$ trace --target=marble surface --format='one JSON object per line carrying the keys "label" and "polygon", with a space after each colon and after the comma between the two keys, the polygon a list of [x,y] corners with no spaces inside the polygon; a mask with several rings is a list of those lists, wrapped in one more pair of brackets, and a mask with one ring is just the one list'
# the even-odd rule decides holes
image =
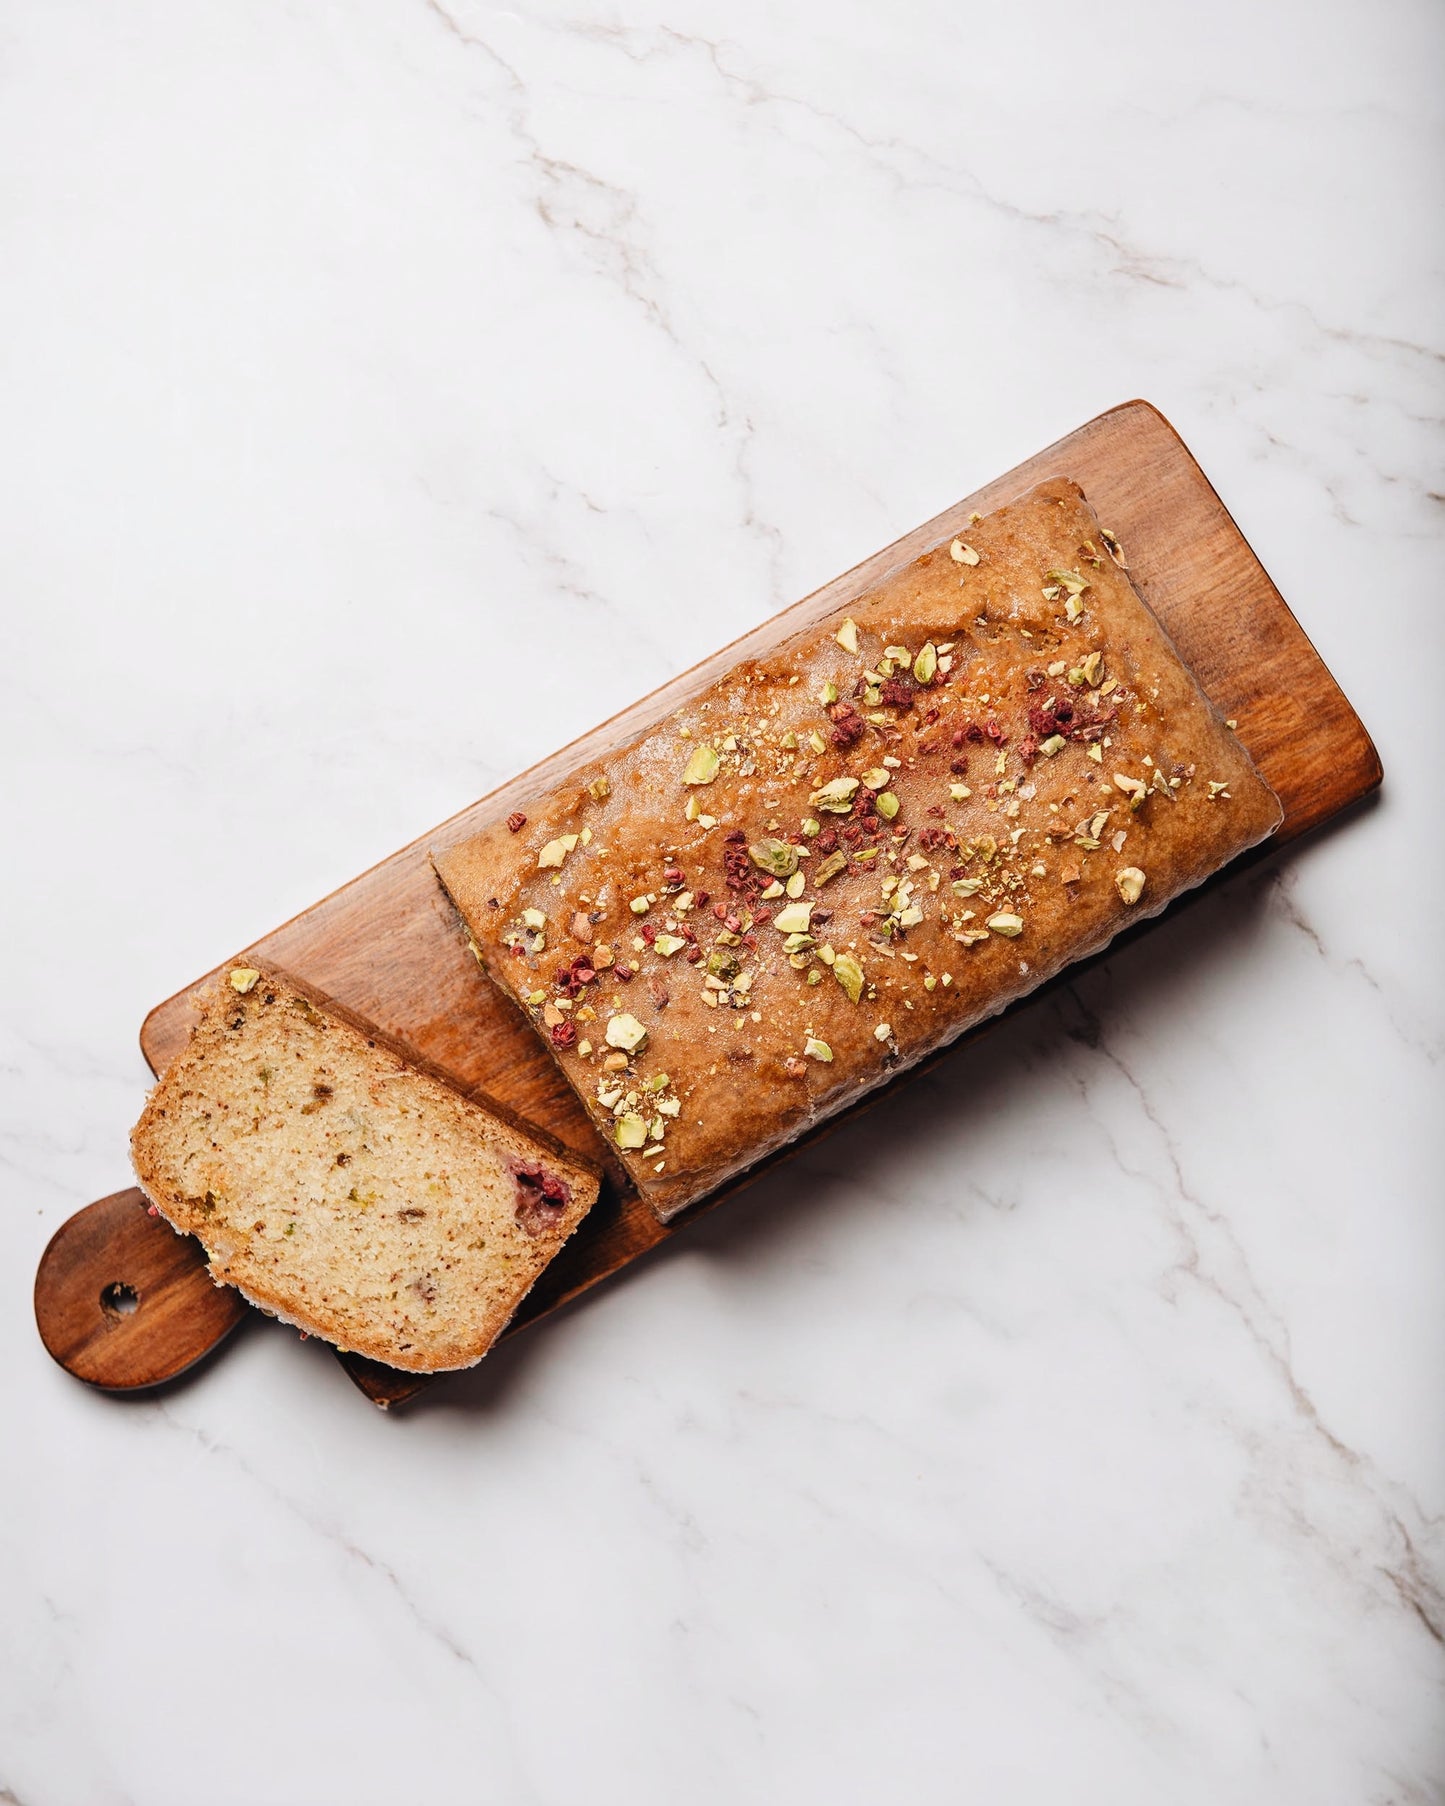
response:
{"label": "marble surface", "polygon": [[[515,9],[451,0],[198,4],[9,0],[0,23],[0,730],[4,736],[0,1623],[0,1800],[25,1806],[414,1802],[1249,1802],[1357,1806],[1445,1799],[1445,1494],[1439,782],[1443,12],[1423,0],[1007,7],[572,0]],[[30,1320],[30,1278],[49,1233],[77,1206],[126,1182],[124,1138],[147,1083],[134,1036],[150,1004],[414,833],[1092,414],[1141,393],[1174,418],[1378,739],[1388,777],[1381,805],[1206,901],[737,1200],[663,1256],[389,1420],[365,1405],[323,1347],[259,1323],[189,1383],[144,1402],[88,1395],[45,1358]]]}

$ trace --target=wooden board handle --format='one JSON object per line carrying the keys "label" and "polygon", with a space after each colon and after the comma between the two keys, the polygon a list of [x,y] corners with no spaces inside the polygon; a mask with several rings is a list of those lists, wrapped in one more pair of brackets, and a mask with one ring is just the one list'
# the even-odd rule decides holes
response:
{"label": "wooden board handle", "polygon": [[[213,1283],[201,1245],[194,1237],[176,1234],[164,1218],[151,1214],[148,1199],[139,1188],[128,1188],[86,1206],[57,1229],[40,1260],[34,1285],[36,1325],[47,1351],[66,1372],[104,1391],[131,1392],[160,1386],[180,1376],[221,1345],[253,1308],[235,1288]],[[337,1352],[341,1365],[361,1392],[383,1410],[420,1392],[427,1376],[400,1372],[357,1355]]]}
{"label": "wooden board handle", "polygon": [[34,1293],[36,1323],[43,1343],[54,1360],[74,1376],[105,1391],[137,1391],[177,1378],[222,1343],[251,1309],[235,1289],[215,1285],[208,1272],[203,1249],[194,1238],[177,1235],[163,1218],[151,1217],[145,1194],[131,1187],[86,1206],[56,1230],[38,1265]]}

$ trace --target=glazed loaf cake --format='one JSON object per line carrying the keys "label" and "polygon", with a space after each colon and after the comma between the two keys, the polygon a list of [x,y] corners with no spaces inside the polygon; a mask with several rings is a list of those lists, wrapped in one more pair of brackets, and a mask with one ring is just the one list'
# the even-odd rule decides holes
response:
{"label": "glazed loaf cake", "polygon": [[474,1364],[493,1343],[530,1287],[596,1199],[599,1178],[586,1164],[413,1066],[276,975],[239,967],[200,998],[200,1024],[152,1094],[132,1138],[132,1159],[142,1188],[173,1226],[202,1240],[216,1282],[232,1284],[265,1310],[340,1347],[408,1371],[429,1372]]}
{"label": "glazed loaf cake", "polygon": [[647,1200],[664,1219],[1152,913],[1275,829],[1282,810],[1133,587],[1120,548],[1073,483],[1056,478],[896,571],[842,615],[803,631],[765,657],[747,660],[654,728],[434,861],[488,972],[527,1013]]}

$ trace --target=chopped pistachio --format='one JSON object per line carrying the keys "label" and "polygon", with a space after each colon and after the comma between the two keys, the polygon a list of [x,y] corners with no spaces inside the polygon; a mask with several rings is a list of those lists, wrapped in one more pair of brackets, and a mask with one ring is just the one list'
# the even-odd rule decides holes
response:
{"label": "chopped pistachio", "polygon": [[993,933],[1009,938],[1017,937],[1024,927],[1023,919],[1013,912],[1001,911],[987,918],[986,925]]}
{"label": "chopped pistachio", "polygon": [[611,795],[611,787],[610,782],[606,776],[600,776],[590,781],[587,787],[588,792],[594,801],[600,802],[605,800]]}
{"label": "chopped pistachio", "polygon": [[1103,761],[1102,746],[1096,742],[1089,745],[1086,756],[1093,762],[1101,765]]}
{"label": "chopped pistachio", "polygon": [[1067,661],[1062,659],[1051,662],[1047,668],[1047,674],[1051,677],[1057,677],[1063,675],[1067,669]]}
{"label": "chopped pistachio", "polygon": [[834,636],[838,644],[848,653],[856,655],[859,650],[858,630],[856,622],[849,616],[844,621]]}
{"label": "chopped pistachio", "polygon": [[720,768],[719,754],[708,743],[701,743],[693,749],[682,774],[682,782],[686,785],[706,785],[714,781]]}
{"label": "chopped pistachio", "polygon": [[633,1015],[624,1012],[613,1016],[606,1025],[605,1038],[608,1045],[631,1053],[646,1039],[647,1030]]}
{"label": "chopped pistachio", "polygon": [[527,907],[521,913],[521,921],[528,929],[541,930],[546,926],[547,918],[543,911],[534,907]]}
{"label": "chopped pistachio", "polygon": [[662,933],[657,936],[653,944],[656,951],[664,957],[670,957],[683,949],[688,944],[683,937],[666,933]]}
{"label": "chopped pistachio", "polygon": [[832,966],[837,958],[835,951],[830,944],[825,942],[819,945],[817,949],[817,956],[825,965]]}
{"label": "chopped pistachio", "polygon": [[875,798],[876,811],[886,819],[892,819],[896,817],[900,807],[900,802],[896,794],[890,791],[884,791]]}
{"label": "chopped pistachio", "polygon": [[978,878],[965,878],[952,881],[951,887],[954,893],[961,897],[968,897],[976,895],[982,887],[982,880]]}
{"label": "chopped pistachio", "polygon": [[792,899],[796,899],[801,896],[806,884],[806,874],[800,870],[793,873],[788,879],[784,888],[788,897]]}
{"label": "chopped pistachio", "polygon": [[782,735],[780,743],[783,750],[790,751],[796,750],[799,744],[797,734],[790,729]]}
{"label": "chopped pistachio", "polygon": [[825,681],[818,699],[824,706],[830,705],[838,700],[839,693],[836,684],[830,679]]}
{"label": "chopped pistachio", "polygon": [[1063,736],[1056,733],[1049,736],[1039,744],[1038,751],[1041,755],[1052,758],[1063,749],[1066,743]]}
{"label": "chopped pistachio", "polygon": [[848,855],[842,849],[838,849],[823,859],[813,874],[814,885],[820,888],[825,885],[846,868],[848,861]]}
{"label": "chopped pistachio", "polygon": [[965,801],[973,794],[970,787],[961,783],[951,783],[949,787],[950,799],[955,802]]}
{"label": "chopped pistachio", "polygon": [[842,986],[852,1003],[857,1004],[860,998],[864,981],[864,972],[858,960],[850,953],[836,953],[831,965],[834,975]]}
{"label": "chopped pistachio", "polygon": [[938,669],[938,655],[935,647],[931,642],[924,645],[913,662],[913,676],[920,685],[930,685]]}
{"label": "chopped pistachio", "polygon": [[814,1036],[809,1035],[805,1041],[804,1054],[823,1063],[830,1063],[833,1059],[832,1050],[826,1042]]}
{"label": "chopped pistachio", "polygon": [[773,918],[773,926],[782,934],[807,933],[809,929],[812,907],[812,903],[802,902],[791,902],[780,910]]}
{"label": "chopped pistachio", "polygon": [[1067,570],[1051,569],[1046,574],[1050,583],[1059,586],[1071,595],[1082,595],[1089,587],[1088,581],[1075,572]]}
{"label": "chopped pistachio", "polygon": [[1095,650],[1087,655],[1081,662],[1081,668],[1085,681],[1092,687],[1097,688],[1101,681],[1100,669],[1102,662],[1102,652]]}
{"label": "chopped pistachio", "polygon": [[647,913],[651,905],[651,898],[644,893],[631,899],[629,903],[629,910],[636,915],[643,915]]}
{"label": "chopped pistachio", "polygon": [[749,858],[758,868],[779,878],[785,878],[793,874],[797,869],[799,861],[798,849],[789,843],[773,838],[769,838],[749,846]]}
{"label": "chopped pistachio", "polygon": [[1136,904],[1142,894],[1146,881],[1145,873],[1139,868],[1131,866],[1120,869],[1115,876],[1115,883],[1121,897],[1127,905]]}
{"label": "chopped pistachio", "polygon": [[1146,793],[1147,787],[1143,780],[1121,773],[1116,772],[1113,776],[1113,783],[1119,791],[1130,796],[1142,796]]}
{"label": "chopped pistachio", "polygon": [[880,767],[870,769],[862,774],[862,782],[871,789],[880,791],[886,788],[890,780],[890,774],[887,768]]}
{"label": "chopped pistachio", "polygon": [[801,822],[801,831],[807,839],[815,838],[821,831],[821,825],[816,818],[808,817]]}
{"label": "chopped pistachio", "polygon": [[980,561],[980,554],[973,548],[961,540],[956,538],[950,545],[950,556],[956,562],[969,566],[976,566]]}
{"label": "chopped pistachio", "polygon": [[889,1039],[892,1033],[891,1027],[887,1022],[877,1024],[873,1031],[874,1037],[881,1042]]}
{"label": "chopped pistachio", "polygon": [[564,863],[567,856],[575,847],[579,838],[577,834],[566,834],[548,842],[539,852],[537,862],[539,869],[560,868]]}
{"label": "chopped pistachio", "polygon": [[[895,668],[909,663],[911,656],[907,648],[901,645],[890,645],[885,648],[885,659],[891,662]],[[885,671],[882,675],[889,675]]]}
{"label": "chopped pistachio", "polygon": [[233,969],[229,976],[230,985],[237,992],[243,994],[250,993],[262,976],[258,969],[241,967]]}
{"label": "chopped pistachio", "polygon": [[1077,623],[1083,613],[1083,604],[1077,596],[1071,594],[1067,599],[1065,605],[1066,615],[1070,623]]}
{"label": "chopped pistachio", "polygon": [[826,749],[827,742],[819,731],[813,729],[809,736],[809,745],[814,754],[822,754]]}
{"label": "chopped pistachio", "polygon": [[641,1149],[647,1141],[647,1123],[645,1118],[638,1113],[628,1112],[616,1120],[615,1133],[616,1144],[620,1149],[631,1150]]}
{"label": "chopped pistachio", "polygon": [[852,777],[840,777],[826,784],[810,796],[810,803],[815,807],[830,813],[847,813],[851,810],[853,797],[859,786],[859,779]]}

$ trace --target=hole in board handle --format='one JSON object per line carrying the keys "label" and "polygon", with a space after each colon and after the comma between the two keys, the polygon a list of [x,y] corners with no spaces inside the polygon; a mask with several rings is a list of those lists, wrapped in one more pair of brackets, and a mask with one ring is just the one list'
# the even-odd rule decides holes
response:
{"label": "hole in board handle", "polygon": [[109,1317],[122,1317],[132,1315],[138,1308],[139,1296],[132,1287],[116,1280],[103,1288],[100,1294],[100,1306]]}

